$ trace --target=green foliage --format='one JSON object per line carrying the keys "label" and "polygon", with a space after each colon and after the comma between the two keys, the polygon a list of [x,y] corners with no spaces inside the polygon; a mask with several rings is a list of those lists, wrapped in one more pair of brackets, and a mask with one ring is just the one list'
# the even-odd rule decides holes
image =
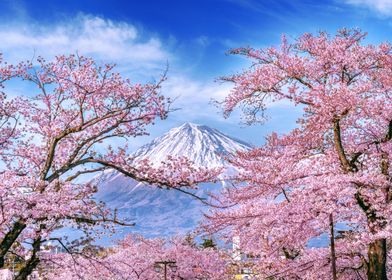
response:
{"label": "green foliage", "polygon": [[213,239],[208,238],[204,238],[206,239],[203,239],[203,241],[201,245],[202,248],[214,248],[214,250],[217,246]]}

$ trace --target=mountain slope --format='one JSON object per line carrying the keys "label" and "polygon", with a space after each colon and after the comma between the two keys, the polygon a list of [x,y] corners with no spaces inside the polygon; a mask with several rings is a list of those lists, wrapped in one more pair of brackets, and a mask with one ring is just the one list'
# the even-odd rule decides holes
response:
{"label": "mountain slope", "polygon": [[179,127],[174,128],[162,136],[155,139],[150,143],[143,146],[132,155],[138,159],[143,159],[147,158],[152,161],[158,163],[165,160],[167,155],[176,156],[184,156],[191,159],[196,166],[211,167],[227,167],[228,165],[223,157],[233,154],[237,151],[244,151],[250,148],[249,144],[226,135],[217,130],[204,125],[200,125],[191,123],[186,123]]}
{"label": "mountain slope", "polygon": [[[137,232],[148,236],[169,235],[191,231],[201,219],[202,213],[206,206],[191,197],[174,190],[167,190],[149,186],[126,177],[115,171],[107,171],[93,180],[99,185],[96,198],[107,203],[109,207],[117,208],[120,217],[136,222],[136,227],[129,229],[122,228],[123,233],[130,232]],[[250,149],[250,145],[226,135],[216,130],[203,125],[198,125],[190,123],[186,123],[181,126],[170,130],[162,136],[143,146],[131,156],[138,160],[148,158],[153,164],[158,164],[165,160],[168,155],[176,157],[185,156],[192,160],[196,166],[213,167],[224,167],[227,172],[233,172],[233,168],[224,158],[236,152]],[[207,197],[207,192],[222,188],[223,181],[215,184],[202,184],[197,191],[198,196]]]}

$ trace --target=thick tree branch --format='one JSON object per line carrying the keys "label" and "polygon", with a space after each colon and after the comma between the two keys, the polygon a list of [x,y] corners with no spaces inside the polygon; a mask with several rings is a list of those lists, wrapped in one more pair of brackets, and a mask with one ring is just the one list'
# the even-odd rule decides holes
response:
{"label": "thick tree branch", "polygon": [[39,264],[40,260],[37,254],[40,250],[41,242],[41,237],[37,237],[33,242],[32,247],[32,254],[31,256],[26,263],[21,269],[18,274],[14,279],[17,280],[24,280],[28,279],[28,277],[33,271],[37,266]]}
{"label": "thick tree branch", "polygon": [[349,172],[354,170],[353,169],[347,157],[342,143],[341,132],[340,122],[340,118],[335,118],[333,124],[334,140],[335,148],[338,154],[341,165],[345,172]]}
{"label": "thick tree branch", "polygon": [[0,268],[4,267],[4,264],[5,256],[21,233],[26,227],[26,225],[23,220],[19,220],[14,223],[12,227],[3,238],[0,244]]}

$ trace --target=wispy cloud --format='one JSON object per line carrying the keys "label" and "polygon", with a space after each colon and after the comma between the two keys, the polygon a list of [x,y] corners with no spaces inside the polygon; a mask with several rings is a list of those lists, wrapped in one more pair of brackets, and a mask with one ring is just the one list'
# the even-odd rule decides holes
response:
{"label": "wispy cloud", "polygon": [[182,109],[178,114],[185,115],[192,121],[200,117],[205,118],[218,118],[218,108],[210,101],[217,100],[223,100],[225,96],[229,93],[231,85],[217,83],[212,80],[210,81],[203,81],[195,80],[183,75],[174,75],[169,77],[163,89],[167,93],[176,100],[175,101],[172,107]]}
{"label": "wispy cloud", "polygon": [[[134,80],[145,82],[158,77],[169,62],[168,80],[163,84],[162,93],[166,96],[176,99],[172,107],[180,109],[171,114],[169,120],[164,122],[163,126],[169,126],[187,121],[202,122],[214,121],[213,122],[237,123],[238,119],[223,120],[221,110],[212,104],[212,100],[222,101],[230,92],[231,84],[214,82],[215,77],[200,79],[194,78],[188,66],[197,63],[199,58],[194,55],[190,57],[183,57],[176,51],[176,46],[181,43],[172,38],[167,43],[157,35],[147,35],[141,32],[141,28],[127,22],[111,20],[106,18],[82,14],[76,17],[61,21],[54,24],[41,24],[27,20],[20,20],[16,23],[0,23],[0,50],[7,60],[16,61],[30,59],[34,56],[41,55],[48,59],[56,55],[73,53],[77,52],[81,55],[89,56],[104,62],[117,63],[119,71]],[[25,94],[32,91],[21,83],[7,87],[7,93],[13,95]],[[204,47],[209,44],[211,39],[205,36],[199,36],[194,39],[193,43],[199,47]],[[132,141],[131,147],[138,146],[144,139]],[[180,61],[186,61],[186,66]]]}
{"label": "wispy cloud", "polygon": [[366,8],[378,13],[379,15],[386,16],[392,16],[392,0],[343,0],[345,3],[364,8]]}
{"label": "wispy cloud", "polygon": [[[209,103],[212,98],[222,100],[229,90],[228,85],[221,85],[213,81],[214,77],[208,81],[191,78],[178,63],[171,63],[174,61],[178,62],[182,59],[173,51],[157,36],[148,36],[140,33],[140,28],[126,22],[117,21],[95,16],[81,14],[76,17],[50,25],[24,20],[13,23],[0,23],[0,51],[6,59],[14,62],[31,58],[40,55],[50,59],[56,55],[73,53],[77,52],[81,55],[89,56],[104,62],[117,63],[119,70],[134,79],[145,81],[160,75],[169,61],[169,68],[168,79],[164,84],[162,92],[176,100],[173,107],[182,109],[177,114],[186,121],[201,118],[217,118],[217,109]],[[27,90],[16,84],[7,90],[13,95],[22,94]],[[208,44],[208,37],[202,36],[195,38],[195,43],[202,45]]]}
{"label": "wispy cloud", "polygon": [[143,68],[147,69],[157,67],[158,65],[162,68],[167,60],[171,58],[170,53],[164,49],[161,40],[156,37],[143,38],[135,26],[124,22],[118,22],[95,16],[87,15],[79,15],[77,17],[51,25],[43,25],[36,22],[25,21],[9,24],[0,24],[0,38],[2,38],[0,45],[0,50],[8,60],[17,61],[24,59],[30,59],[35,55],[41,55],[49,58],[59,54],[67,54],[77,52],[84,55],[91,56],[99,60],[115,62],[121,62],[121,65],[130,68]]}

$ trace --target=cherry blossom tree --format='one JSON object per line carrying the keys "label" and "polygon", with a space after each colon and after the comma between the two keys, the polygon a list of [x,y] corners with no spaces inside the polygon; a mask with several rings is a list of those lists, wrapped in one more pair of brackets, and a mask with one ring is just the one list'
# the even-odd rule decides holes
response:
{"label": "cherry blossom tree", "polygon": [[298,127],[283,136],[273,132],[262,147],[238,154],[232,161],[241,173],[233,180],[242,186],[224,190],[220,201],[233,207],[213,210],[209,215],[210,222],[208,227],[210,231],[222,231],[229,236],[238,236],[242,251],[253,255],[259,264],[261,280],[267,277],[274,279],[332,279],[332,257],[329,248],[315,248],[310,245],[316,239],[330,233],[330,217],[337,228],[335,246],[337,279],[387,279],[388,244],[392,236],[391,220],[392,178],[391,164],[392,156],[392,64],[391,44],[387,43],[376,45],[364,44],[365,34],[357,30],[342,29],[334,37],[322,32],[316,35],[304,34],[291,43],[284,36],[280,46],[261,49],[243,48],[233,50],[232,53],[244,56],[253,62],[250,68],[223,79],[234,83],[234,88],[224,101],[224,110],[227,116],[237,107],[242,107],[246,122],[251,123],[264,120],[264,112],[270,103],[288,101],[304,110],[303,116],[297,120]]}
{"label": "cherry blossom tree", "polygon": [[3,59],[2,55],[0,53],[0,118],[0,147],[2,150],[9,146],[8,144],[10,144],[12,139],[14,139],[16,135],[16,131],[17,121],[15,113],[17,109],[16,104],[7,100],[7,96],[3,91],[5,87],[5,83],[10,80],[16,77],[21,75],[29,65],[25,63],[21,63],[17,65],[7,64]]}
{"label": "cherry blossom tree", "polygon": [[153,239],[146,239],[141,236],[131,235],[121,240],[116,247],[108,249],[101,258],[94,258],[90,260],[85,258],[72,258],[70,254],[60,255],[51,256],[48,263],[52,263],[52,269],[46,272],[48,279],[64,279],[68,280],[79,279],[102,279],[157,280],[162,279],[164,272],[164,268],[161,263],[167,263],[166,272],[167,279],[204,279],[217,280],[232,279],[227,273],[227,259],[224,253],[210,248],[206,249],[200,248],[187,244],[183,238],[175,238],[171,240],[165,240],[157,238]]}
{"label": "cherry blossom tree", "polygon": [[161,165],[145,161],[137,162],[128,156],[126,144],[118,148],[109,145],[124,139],[130,141],[134,137],[145,135],[149,125],[153,124],[156,118],[165,119],[169,110],[170,100],[164,97],[160,92],[161,83],[165,80],[165,74],[157,82],[145,84],[132,83],[114,70],[114,65],[100,65],[92,59],[80,56],[57,56],[51,63],[39,57],[36,63],[24,63],[17,66],[2,65],[0,69],[0,84],[12,78],[28,84],[31,91],[22,96],[7,98],[3,94],[0,99],[0,154],[2,161],[0,192],[0,267],[3,267],[6,254],[15,254],[24,258],[24,264],[15,279],[25,279],[39,265],[41,248],[49,241],[55,241],[65,245],[61,238],[53,238],[51,232],[62,227],[79,227],[87,233],[95,229],[97,225],[107,228],[114,224],[129,225],[117,218],[116,213],[93,199],[96,187],[90,183],[82,183],[81,177],[108,169],[114,169],[131,178],[158,187],[175,189],[193,195],[183,187],[191,188],[201,181],[213,179],[219,171],[193,168],[191,162],[184,158],[169,158]]}

